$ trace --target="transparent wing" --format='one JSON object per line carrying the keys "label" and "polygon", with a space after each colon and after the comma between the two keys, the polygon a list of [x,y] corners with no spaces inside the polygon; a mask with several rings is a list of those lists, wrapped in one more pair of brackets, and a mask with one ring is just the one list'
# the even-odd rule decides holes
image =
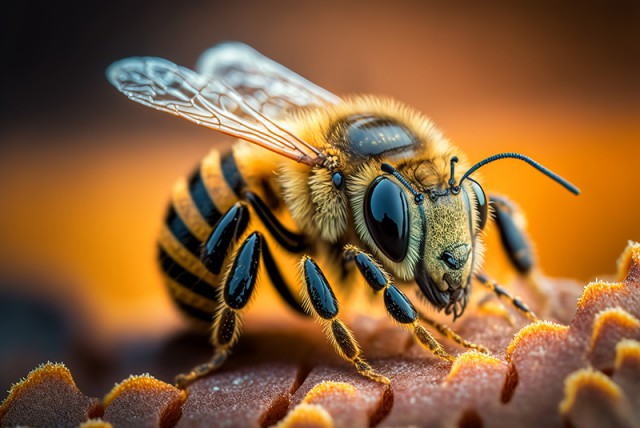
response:
{"label": "transparent wing", "polygon": [[284,156],[305,164],[314,165],[323,161],[318,150],[300,139],[245,101],[241,95],[218,79],[207,77],[163,59],[150,57],[132,57],[114,63],[107,69],[107,77],[114,86],[132,100],[147,106],[184,118],[195,123],[259,145]]}
{"label": "transparent wing", "polygon": [[242,43],[236,42],[227,42],[215,46],[204,52],[199,59],[195,69],[201,74],[219,79],[242,95],[242,97],[256,109],[266,115],[276,118],[295,108],[318,106],[337,103],[341,100],[333,94],[307,80],[287,68],[264,56],[254,49]]}

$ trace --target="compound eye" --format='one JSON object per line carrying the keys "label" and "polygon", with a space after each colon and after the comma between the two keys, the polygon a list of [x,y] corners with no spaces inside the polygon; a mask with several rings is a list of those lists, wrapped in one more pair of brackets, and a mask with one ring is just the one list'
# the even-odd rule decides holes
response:
{"label": "compound eye", "polygon": [[479,227],[478,231],[483,230],[486,224],[488,216],[488,200],[480,184],[473,180],[474,179],[469,179],[472,188],[476,198],[477,203],[476,207],[479,218],[478,227]]}
{"label": "compound eye", "polygon": [[374,180],[367,190],[364,201],[364,215],[367,227],[375,243],[388,258],[396,262],[402,261],[406,257],[409,241],[409,215],[407,198],[402,188],[388,178],[380,176]]}

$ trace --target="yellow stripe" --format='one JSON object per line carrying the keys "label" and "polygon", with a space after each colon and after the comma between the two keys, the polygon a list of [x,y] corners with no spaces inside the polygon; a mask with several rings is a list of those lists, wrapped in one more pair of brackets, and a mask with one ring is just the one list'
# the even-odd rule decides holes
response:
{"label": "yellow stripe", "polygon": [[178,214],[195,237],[199,239],[201,242],[205,242],[211,233],[212,229],[207,222],[202,216],[192,200],[188,187],[187,178],[183,178],[174,185],[172,197],[174,206]]}
{"label": "yellow stripe", "polygon": [[216,150],[212,150],[203,160],[201,166],[201,174],[204,184],[208,191],[211,198],[219,212],[223,215],[237,200],[236,196],[223,177],[220,164],[220,155]]}
{"label": "yellow stripe", "polygon": [[163,224],[158,241],[159,244],[171,257],[175,261],[185,269],[204,281],[213,286],[217,286],[218,284],[217,278],[209,271],[206,268],[198,258],[197,258],[178,241],[167,227],[167,226]]}
{"label": "yellow stripe", "polygon": [[208,313],[214,314],[217,304],[217,302],[207,299],[192,291],[165,275],[163,276],[170,293],[173,297],[176,300],[189,305],[195,308]]}

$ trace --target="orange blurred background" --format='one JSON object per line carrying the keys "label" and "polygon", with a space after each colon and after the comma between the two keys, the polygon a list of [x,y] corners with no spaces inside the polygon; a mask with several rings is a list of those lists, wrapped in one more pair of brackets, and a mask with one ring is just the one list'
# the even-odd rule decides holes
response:
{"label": "orange blurred background", "polygon": [[[576,198],[529,167],[512,160],[483,167],[484,189],[511,196],[524,210],[541,265],[547,274],[587,280],[615,271],[615,261],[629,239],[639,240],[637,177],[640,157],[640,8],[638,2],[581,3],[579,7],[548,1],[514,5],[510,2],[476,5],[445,2],[210,2],[205,6],[179,2],[110,2],[111,6],[96,10],[79,1],[65,4],[12,4],[2,19],[4,53],[0,129],[0,195],[3,215],[0,224],[0,285],[3,296],[37,296],[69,309],[71,319],[96,340],[107,344],[118,338],[161,335],[182,325],[163,288],[155,264],[155,240],[173,182],[190,171],[213,145],[228,146],[231,139],[130,102],[107,83],[103,71],[114,60],[133,55],[157,55],[192,67],[201,51],[223,40],[240,40],[336,94],[372,93],[390,95],[425,112],[474,161],[499,152],[516,151],[531,156],[581,187],[582,195]],[[503,256],[490,230],[487,258],[488,272]],[[23,320],[4,313],[2,323],[3,338]]]}

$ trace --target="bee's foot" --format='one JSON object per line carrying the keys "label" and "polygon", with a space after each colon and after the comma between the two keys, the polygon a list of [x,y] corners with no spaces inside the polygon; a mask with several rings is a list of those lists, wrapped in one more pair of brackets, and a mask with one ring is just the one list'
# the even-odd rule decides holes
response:
{"label": "bee's foot", "polygon": [[370,379],[382,384],[389,385],[391,381],[385,376],[378,374],[367,362],[360,358],[356,358],[354,361],[355,368],[360,374]]}
{"label": "bee's foot", "polygon": [[177,388],[181,389],[185,389],[195,381],[206,376],[220,367],[225,361],[227,356],[227,352],[221,352],[214,355],[209,362],[197,366],[188,373],[184,374],[180,374],[175,377],[175,383]]}

